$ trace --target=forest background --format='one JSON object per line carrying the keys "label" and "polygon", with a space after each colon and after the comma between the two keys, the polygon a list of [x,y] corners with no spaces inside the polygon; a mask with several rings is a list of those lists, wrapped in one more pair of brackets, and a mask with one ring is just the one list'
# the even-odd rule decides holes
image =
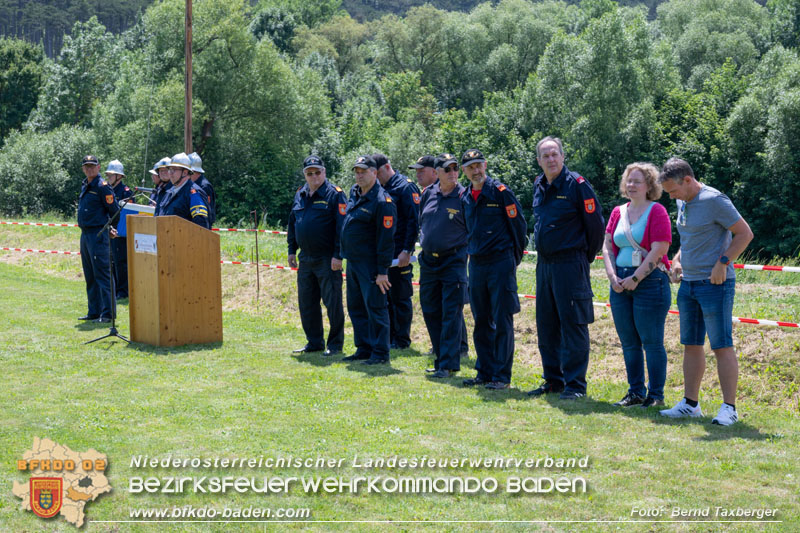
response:
{"label": "forest background", "polygon": [[[617,184],[627,163],[646,159],[659,165],[673,154],[689,160],[701,180],[729,194],[756,234],[753,251],[764,257],[797,257],[800,246],[800,108],[800,0],[703,0],[637,1],[585,0],[579,2],[514,0],[487,2],[445,0],[423,4],[414,0],[379,2],[364,0],[194,0],[193,142],[219,195],[219,216],[226,225],[242,225],[256,209],[266,225],[284,225],[295,189],[302,184],[301,161],[310,152],[323,156],[331,180],[347,189],[353,182],[349,164],[360,154],[383,150],[401,173],[421,154],[480,148],[489,158],[489,173],[514,189],[530,217],[533,179],[539,174],[534,144],[546,134],[563,138],[568,166],[591,181],[607,213],[621,201]],[[118,158],[125,164],[128,185],[149,185],[146,172],[157,160],[183,150],[183,0],[63,0],[51,2],[0,0],[0,189],[0,213],[9,216],[56,214],[73,217],[82,175],[79,162],[84,153],[96,153],[104,164]],[[675,202],[661,200],[674,213]]]}

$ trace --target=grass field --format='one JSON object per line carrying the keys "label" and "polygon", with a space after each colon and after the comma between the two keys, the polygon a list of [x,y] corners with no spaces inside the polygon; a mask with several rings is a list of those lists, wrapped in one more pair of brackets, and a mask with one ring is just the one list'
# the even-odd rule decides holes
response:
{"label": "grass field", "polygon": [[[596,308],[589,376],[589,396],[585,401],[531,400],[523,393],[539,384],[540,371],[533,302],[525,299],[516,318],[517,344],[512,389],[500,393],[460,387],[462,377],[473,377],[474,351],[459,377],[435,383],[425,378],[429,343],[416,307],[412,348],[394,353],[391,366],[376,368],[328,360],[319,354],[292,356],[290,350],[305,343],[297,312],[294,273],[262,268],[257,301],[254,267],[223,265],[224,344],[163,349],[108,340],[87,346],[82,343],[108,331],[103,325],[81,324],[75,319],[87,310],[79,257],[0,252],[0,354],[3,363],[0,438],[0,531],[70,531],[73,527],[60,518],[46,522],[19,510],[19,500],[11,494],[11,481],[28,479],[14,467],[35,437],[49,438],[80,452],[92,447],[109,456],[108,476],[114,491],[87,505],[87,531],[258,531],[288,528],[380,530],[711,531],[797,531],[800,524],[798,480],[800,456],[800,331],[735,324],[734,336],[741,367],[739,407],[742,422],[728,429],[709,424],[721,401],[712,355],[700,397],[706,419],[673,422],[659,417],[656,410],[620,409],[610,405],[627,391],[621,353],[609,312]],[[130,494],[131,478],[150,476],[340,477],[371,476],[492,477],[500,482],[496,493],[460,494],[306,494],[298,487],[286,494]],[[800,317],[800,275],[739,271],[735,315],[797,322]],[[210,507],[309,508],[311,523],[129,523],[132,509],[184,506]],[[339,468],[248,468],[228,469],[134,468],[130,458],[140,454],[158,458],[273,457],[283,456],[345,459]],[[588,468],[356,468],[351,461],[393,457],[407,458],[588,458]],[[77,251],[78,229],[0,226],[0,246]],[[513,495],[503,490],[510,477],[561,477],[587,479],[587,492]],[[682,384],[677,318],[667,318],[668,376],[666,394],[670,404],[681,398]],[[252,260],[253,234],[221,234],[224,259]],[[778,509],[775,523],[756,523],[714,515],[716,509]],[[259,237],[260,262],[286,265],[284,237]],[[533,262],[527,258],[519,272],[520,293],[533,294]],[[666,523],[674,509],[710,509],[711,516]],[[592,275],[597,301],[607,301],[608,289],[597,263]],[[667,515],[654,518],[632,515],[632,509],[663,509]],[[127,334],[127,305],[119,306],[120,333]],[[346,351],[352,351],[352,330],[346,330]]]}

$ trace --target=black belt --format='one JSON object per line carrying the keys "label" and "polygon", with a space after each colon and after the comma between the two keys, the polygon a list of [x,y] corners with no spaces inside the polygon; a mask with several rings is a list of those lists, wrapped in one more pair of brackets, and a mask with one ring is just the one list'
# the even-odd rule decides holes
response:
{"label": "black belt", "polygon": [[439,259],[445,258],[456,254],[463,250],[464,246],[455,247],[439,252],[435,252],[423,250],[424,255],[428,256],[429,255],[434,258]]}

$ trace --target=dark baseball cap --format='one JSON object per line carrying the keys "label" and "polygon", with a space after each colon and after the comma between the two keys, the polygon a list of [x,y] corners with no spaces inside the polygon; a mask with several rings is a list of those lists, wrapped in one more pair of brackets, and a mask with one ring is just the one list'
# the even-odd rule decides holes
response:
{"label": "dark baseball cap", "polygon": [[445,168],[453,164],[458,165],[458,161],[455,155],[448,153],[444,153],[436,157],[435,163],[435,168]]}
{"label": "dark baseball cap", "polygon": [[461,159],[461,166],[467,166],[473,163],[478,162],[487,162],[484,156],[478,149],[470,149],[465,151]]}
{"label": "dark baseball cap", "polygon": [[371,168],[377,168],[377,165],[373,157],[368,155],[359,156],[353,166],[353,168],[357,168],[356,167],[364,169]]}
{"label": "dark baseball cap", "polygon": [[385,165],[389,163],[389,159],[385,154],[377,152],[379,153],[373,153],[372,158],[374,159],[377,168],[383,167]]}
{"label": "dark baseball cap", "polygon": [[425,167],[435,168],[435,162],[436,158],[431,155],[424,155],[417,159],[416,163],[408,166],[409,169],[419,169]]}
{"label": "dark baseball cap", "polygon": [[326,169],[320,157],[315,155],[311,155],[306,158],[303,163],[303,170],[309,168],[313,168]]}
{"label": "dark baseball cap", "polygon": [[99,165],[99,162],[97,157],[93,155],[88,155],[83,158],[82,162],[82,166],[85,165]]}

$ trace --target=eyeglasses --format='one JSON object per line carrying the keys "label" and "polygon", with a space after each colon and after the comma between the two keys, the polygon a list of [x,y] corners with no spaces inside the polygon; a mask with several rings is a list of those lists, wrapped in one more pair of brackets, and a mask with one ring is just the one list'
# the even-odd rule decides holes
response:
{"label": "eyeglasses", "polygon": [[676,221],[678,225],[682,226],[686,226],[687,210],[687,206],[686,202],[681,202],[678,207],[677,219]]}
{"label": "eyeglasses", "polygon": [[456,165],[452,165],[443,169],[446,172],[458,172],[458,168]]}

